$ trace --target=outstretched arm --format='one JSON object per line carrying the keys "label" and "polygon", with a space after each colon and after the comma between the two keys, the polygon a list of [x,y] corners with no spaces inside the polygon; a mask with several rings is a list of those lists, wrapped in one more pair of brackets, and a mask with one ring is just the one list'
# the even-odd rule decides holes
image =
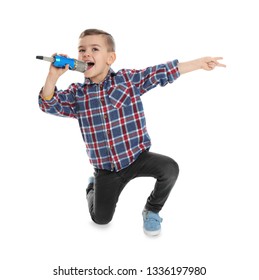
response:
{"label": "outstretched arm", "polygon": [[181,75],[182,74],[186,73],[200,69],[206,70],[208,71],[212,70],[216,67],[226,67],[226,65],[224,64],[219,63],[218,60],[224,59],[221,57],[203,57],[198,59],[186,62],[178,63],[178,69]]}

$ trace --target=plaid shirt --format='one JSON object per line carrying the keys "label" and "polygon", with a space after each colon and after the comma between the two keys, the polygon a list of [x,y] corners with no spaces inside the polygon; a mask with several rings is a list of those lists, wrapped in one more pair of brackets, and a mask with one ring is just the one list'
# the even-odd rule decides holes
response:
{"label": "plaid shirt", "polygon": [[164,86],[169,83],[171,83],[180,76],[177,66],[179,60],[174,61],[141,70],[121,70],[116,73],[110,70],[105,80],[98,84],[93,83],[91,80],[86,78],[84,83],[72,83],[67,90],[56,90],[52,98],[49,101],[39,97],[39,105],[42,111],[59,116],[76,118],[79,123],[83,139],[85,143],[90,162],[95,168],[118,171],[128,166],[135,161],[141,152],[150,148],[151,144],[150,138],[147,131],[145,117],[141,99],[141,95],[158,85]]}

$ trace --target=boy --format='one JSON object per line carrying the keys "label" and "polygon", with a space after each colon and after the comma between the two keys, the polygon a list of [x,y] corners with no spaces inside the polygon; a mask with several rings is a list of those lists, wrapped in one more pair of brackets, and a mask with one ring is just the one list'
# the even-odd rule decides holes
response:
{"label": "boy", "polygon": [[89,210],[92,220],[99,224],[106,224],[111,221],[121,192],[127,183],[134,178],[142,176],[149,176],[157,179],[153,190],[148,198],[143,211],[144,232],[150,235],[156,235],[160,233],[162,220],[158,214],[164,205],[177,179],[179,171],[177,163],[172,159],[166,156],[150,152],[151,141],[146,128],[145,118],[141,99],[141,95],[158,85],[164,86],[175,81],[181,74],[200,69],[211,70],[218,66],[226,67],[218,62],[221,57],[206,57],[180,64],[177,60],[140,70],[134,70],[122,69],[116,73],[110,68],[116,58],[114,39],[109,33],[95,29],[87,29],[79,36],[78,59],[87,62],[88,66],[84,74],[85,79],[84,83],[72,83],[67,90],[57,90],[56,84],[60,76],[68,70],[68,66],[64,69],[56,68],[51,64],[45,84],[40,94],[39,101],[40,108],[45,112],[60,116],[72,117],[78,119],[83,138],[90,161],[95,170],[95,177],[91,177],[86,191]]}

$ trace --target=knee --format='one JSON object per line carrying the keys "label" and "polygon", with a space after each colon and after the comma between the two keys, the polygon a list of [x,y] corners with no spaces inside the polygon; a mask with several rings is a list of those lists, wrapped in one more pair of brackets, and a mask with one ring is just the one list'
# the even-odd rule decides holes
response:
{"label": "knee", "polygon": [[179,170],[180,171],[178,163],[173,160],[172,158],[168,158],[168,161],[165,167],[165,174],[166,172],[167,176],[177,178],[179,174]]}
{"label": "knee", "polygon": [[105,216],[101,217],[92,217],[92,220],[97,224],[101,225],[105,225],[110,223],[112,219],[112,217],[108,217]]}

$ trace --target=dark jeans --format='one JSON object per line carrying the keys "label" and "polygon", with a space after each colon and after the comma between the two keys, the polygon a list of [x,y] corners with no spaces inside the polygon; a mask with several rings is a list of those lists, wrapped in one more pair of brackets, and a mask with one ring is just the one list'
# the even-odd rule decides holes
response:
{"label": "dark jeans", "polygon": [[126,168],[118,172],[114,172],[106,170],[101,170],[97,169],[95,173],[95,183],[94,188],[89,191],[87,195],[87,198],[90,214],[93,221],[99,224],[106,224],[111,221],[121,192],[129,181],[137,177],[154,177],[156,181],[154,188],[147,200],[145,207],[145,209],[155,212],[159,212],[162,208],[168,197],[177,179],[179,172],[179,168],[177,163],[169,157],[147,151],[145,151],[138,157],[136,161]]}

